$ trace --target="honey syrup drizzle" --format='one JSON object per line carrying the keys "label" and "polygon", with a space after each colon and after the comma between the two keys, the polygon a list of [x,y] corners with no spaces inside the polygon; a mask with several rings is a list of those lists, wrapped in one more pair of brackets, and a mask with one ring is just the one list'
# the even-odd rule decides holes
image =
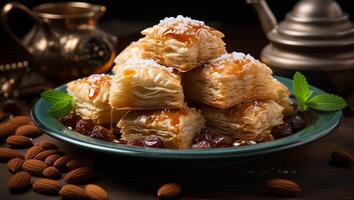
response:
{"label": "honey syrup drizzle", "polygon": [[92,76],[82,80],[84,83],[88,85],[88,95],[91,100],[96,98],[99,93],[101,88],[107,85],[108,86],[110,86],[111,82],[110,84],[111,79],[109,76],[105,76],[97,77]]}

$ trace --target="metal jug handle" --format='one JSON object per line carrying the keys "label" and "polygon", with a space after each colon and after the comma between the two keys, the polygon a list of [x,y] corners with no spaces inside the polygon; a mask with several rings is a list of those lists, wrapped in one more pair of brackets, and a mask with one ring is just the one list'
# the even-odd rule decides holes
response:
{"label": "metal jug handle", "polygon": [[15,33],[11,29],[8,25],[8,15],[11,11],[15,10],[19,10],[23,12],[27,15],[34,21],[35,25],[40,26],[40,28],[43,24],[43,22],[29,9],[24,5],[20,3],[16,2],[11,2],[9,3],[8,3],[2,8],[0,18],[1,18],[1,22],[8,34],[21,46],[29,53],[30,53],[25,45],[22,44],[21,39],[17,37]]}

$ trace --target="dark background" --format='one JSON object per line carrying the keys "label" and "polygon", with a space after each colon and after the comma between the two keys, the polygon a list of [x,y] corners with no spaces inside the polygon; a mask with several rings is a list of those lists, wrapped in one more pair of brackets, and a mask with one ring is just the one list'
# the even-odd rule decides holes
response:
{"label": "dark background", "polygon": [[[205,21],[209,24],[213,22],[217,22],[217,28],[222,29],[227,28],[232,35],[234,27],[237,30],[239,35],[250,34],[247,28],[243,31],[242,27],[254,27],[252,34],[258,34],[261,42],[266,43],[266,39],[260,27],[259,22],[255,13],[251,6],[247,4],[245,0],[225,0],[203,1],[198,0],[194,1],[181,0],[173,1],[157,1],[131,0],[117,1],[109,0],[111,1],[88,0],[87,2],[98,4],[104,4],[107,8],[107,13],[101,20],[100,25],[109,32],[119,36],[124,31],[125,27],[119,27],[119,24],[111,30],[109,30],[112,24],[116,20],[123,21],[126,23],[141,21],[147,22],[151,25],[156,24],[158,20],[168,16],[175,16],[180,14]],[[286,13],[292,9],[297,0],[268,0],[268,3],[278,20],[283,20]],[[23,15],[15,12],[10,18],[10,24],[20,36],[25,34],[31,27],[31,21]],[[12,43],[11,39],[7,37],[3,27],[1,25],[0,32],[0,53],[5,51],[8,53],[11,49]],[[354,1],[350,0],[337,0],[343,10],[351,15],[352,21],[354,16]],[[31,8],[41,3],[52,2],[48,0],[21,0],[20,2]],[[5,0],[0,0],[0,8],[5,4],[11,1]],[[227,44],[227,34],[225,38]],[[260,52],[254,52],[258,54]],[[2,54],[0,54],[1,59]]]}

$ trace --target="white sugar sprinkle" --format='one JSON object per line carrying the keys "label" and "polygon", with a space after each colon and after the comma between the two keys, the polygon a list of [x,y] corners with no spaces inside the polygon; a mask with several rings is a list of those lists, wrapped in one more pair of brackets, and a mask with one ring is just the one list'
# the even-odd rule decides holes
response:
{"label": "white sugar sprinkle", "polygon": [[144,59],[135,57],[128,60],[123,64],[121,65],[128,66],[132,66],[132,67],[137,65],[142,66],[146,66],[154,68],[157,68],[165,70],[174,75],[172,67],[169,67],[163,66],[159,64],[155,61],[151,59]]}
{"label": "white sugar sprinkle", "polygon": [[217,58],[214,59],[209,62],[212,63],[216,63],[221,62],[225,60],[231,60],[236,61],[240,60],[247,59],[253,62],[257,60],[256,59],[250,55],[248,53],[247,55],[243,53],[237,52],[233,52],[231,53],[227,53],[222,55]]}
{"label": "white sugar sprinkle", "polygon": [[188,32],[190,26],[205,26],[205,23],[202,21],[192,19],[189,17],[185,17],[181,15],[176,16],[178,17],[167,17],[162,20],[160,20],[160,23],[156,26],[162,26],[173,27],[173,30],[174,28],[176,34],[183,34]]}

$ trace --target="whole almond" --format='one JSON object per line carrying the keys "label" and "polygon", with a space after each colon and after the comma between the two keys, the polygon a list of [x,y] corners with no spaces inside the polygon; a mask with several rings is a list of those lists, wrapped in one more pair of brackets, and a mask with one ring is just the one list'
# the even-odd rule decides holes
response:
{"label": "whole almond", "polygon": [[49,149],[51,150],[46,150],[41,152],[34,156],[34,159],[43,160],[44,160],[49,156],[55,154],[60,154],[61,152],[59,150],[55,149]]}
{"label": "whole almond", "polygon": [[300,191],[301,193],[301,188],[294,182],[289,180],[283,179],[272,179],[267,182],[267,187],[270,192],[276,195],[281,196],[296,196]]}
{"label": "whole almond", "polygon": [[178,184],[172,183],[168,183],[163,185],[158,189],[157,194],[157,196],[160,198],[168,199],[169,198],[173,198],[177,196],[181,193],[181,188]]}
{"label": "whole almond", "polygon": [[35,145],[41,146],[47,150],[52,149],[58,149],[58,146],[55,144],[51,142],[47,141],[42,141],[40,142],[39,142]]}
{"label": "whole almond", "polygon": [[22,170],[22,165],[24,161],[23,159],[19,158],[14,158],[12,159],[7,163],[7,167],[10,172],[12,173],[16,173]]}
{"label": "whole almond", "polygon": [[90,158],[76,158],[78,159],[69,160],[71,161],[67,162],[66,167],[70,170],[71,170],[81,167],[92,167],[94,164],[94,160]]}
{"label": "whole almond", "polygon": [[47,168],[47,163],[46,165],[43,161],[34,159],[30,159],[28,160],[27,160],[23,163],[22,168],[23,170],[28,172],[32,175],[42,175],[42,171],[46,168]]}
{"label": "whole almond", "polygon": [[31,117],[30,117],[26,115],[19,115],[21,116],[17,116],[10,119],[9,120],[8,122],[16,124],[19,126],[32,123],[32,121]]}
{"label": "whole almond", "polygon": [[91,200],[108,200],[108,194],[104,189],[97,185],[93,184],[89,184],[85,186],[85,190]]}
{"label": "whole almond", "polygon": [[70,184],[66,184],[68,185],[64,185],[59,192],[59,195],[64,199],[70,199],[75,200],[88,199],[88,195],[87,194],[83,189],[78,186]]}
{"label": "whole almond", "polygon": [[72,170],[65,175],[64,178],[66,182],[70,183],[79,184],[77,183],[82,183],[91,179],[95,177],[95,173],[91,168],[87,167],[82,167]]}
{"label": "whole almond", "polygon": [[63,157],[61,155],[57,154],[51,154],[53,155],[49,155],[45,160],[45,163],[48,165],[53,165],[56,160],[61,157]]}
{"label": "whole almond", "polygon": [[7,161],[13,158],[24,158],[24,156],[18,151],[13,149],[7,148],[0,148],[0,161]]}
{"label": "whole almond", "polygon": [[27,150],[27,152],[25,154],[25,158],[26,160],[31,159],[32,159],[39,153],[45,150],[43,147],[35,145],[36,146],[34,146]]}
{"label": "whole almond", "polygon": [[18,127],[15,134],[17,135],[21,135],[27,137],[34,138],[40,136],[42,133],[35,125],[31,124],[25,124],[27,125],[22,125]]}
{"label": "whole almond", "polygon": [[61,175],[60,171],[56,168],[52,166],[45,168],[42,173],[43,176],[47,178],[54,179],[58,179],[62,176]]}
{"label": "whole almond", "polygon": [[57,168],[59,170],[63,172],[64,171],[67,169],[66,166],[67,162],[68,162],[73,159],[73,157],[69,155],[65,155],[67,156],[63,156],[59,158],[54,162],[53,166]]}
{"label": "whole almond", "polygon": [[8,122],[2,122],[4,123],[0,123],[0,138],[2,138],[2,139],[14,134],[15,134],[15,132],[18,126],[17,124]]}
{"label": "whole almond", "polygon": [[332,160],[335,164],[344,165],[346,166],[352,164],[354,161],[353,157],[349,152],[342,150],[336,150],[332,152],[331,155]]}
{"label": "whole almond", "polygon": [[29,173],[22,171],[11,176],[8,181],[8,186],[10,190],[21,190],[26,188],[30,185],[31,179],[31,177]]}
{"label": "whole almond", "polygon": [[6,143],[11,147],[14,148],[26,148],[32,146],[33,146],[33,145],[32,141],[28,138],[24,136],[14,135],[7,137]]}
{"label": "whole almond", "polygon": [[57,195],[59,192],[61,188],[61,186],[59,182],[54,180],[41,178],[41,179],[36,180],[32,185],[33,190],[38,193],[52,195]]}

